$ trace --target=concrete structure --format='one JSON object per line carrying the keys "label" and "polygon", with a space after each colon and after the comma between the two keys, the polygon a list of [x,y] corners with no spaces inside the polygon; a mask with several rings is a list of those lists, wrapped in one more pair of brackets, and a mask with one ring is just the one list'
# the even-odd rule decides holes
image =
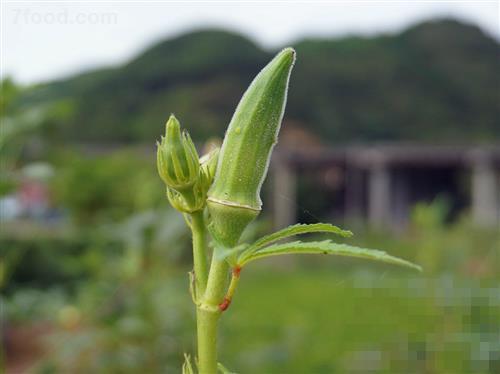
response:
{"label": "concrete structure", "polygon": [[[477,225],[500,228],[500,146],[469,147],[406,145],[380,145],[367,147],[355,146],[343,148],[306,150],[298,148],[278,148],[273,157],[271,168],[273,183],[274,216],[276,227],[282,227],[297,221],[297,178],[306,174],[327,175],[337,175],[335,185],[330,189],[340,203],[336,203],[335,212],[347,218],[362,220],[374,226],[403,227],[407,224],[412,206],[419,201],[431,201],[438,196],[444,195],[451,200],[452,214],[456,214],[468,209]],[[319,192],[326,187],[321,183],[317,187]]]}

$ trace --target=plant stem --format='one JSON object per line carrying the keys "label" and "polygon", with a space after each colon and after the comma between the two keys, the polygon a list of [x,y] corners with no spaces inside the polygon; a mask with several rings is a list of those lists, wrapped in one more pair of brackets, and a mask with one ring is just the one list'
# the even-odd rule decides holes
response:
{"label": "plant stem", "polygon": [[232,269],[232,275],[230,283],[227,291],[224,298],[223,303],[219,305],[222,312],[226,310],[230,305],[232,301],[233,296],[239,282],[241,268],[240,267],[236,267]]}
{"label": "plant stem", "polygon": [[215,374],[217,370],[217,332],[218,322],[221,312],[219,305],[222,301],[224,297],[227,282],[229,265],[226,261],[217,259],[214,253],[213,256],[206,289],[205,293],[198,306],[197,312],[198,324],[198,368],[200,374]]}
{"label": "plant stem", "polygon": [[217,335],[218,319],[221,314],[217,311],[214,312],[197,308],[197,325],[198,353],[198,366],[199,374],[215,374],[217,370]]}
{"label": "plant stem", "polygon": [[229,264],[223,259],[217,259],[214,252],[212,259],[207,285],[206,291],[203,300],[204,303],[211,306],[218,306],[221,302],[224,296],[226,288],[228,277]]}
{"label": "plant stem", "polygon": [[200,373],[215,374],[217,369],[216,347],[217,321],[219,316],[218,312],[211,312],[200,307],[200,301],[205,293],[208,277],[207,273],[206,246],[206,232],[203,215],[203,211],[198,211],[191,214],[191,223],[193,246],[193,258],[195,278],[195,293],[197,301],[197,329],[198,351],[198,364]]}
{"label": "plant stem", "polygon": [[206,242],[206,233],[203,215],[203,211],[202,210],[191,213],[191,223],[193,246],[193,258],[196,288],[195,291],[198,296],[199,297],[204,294],[206,288],[207,278],[207,265]]}

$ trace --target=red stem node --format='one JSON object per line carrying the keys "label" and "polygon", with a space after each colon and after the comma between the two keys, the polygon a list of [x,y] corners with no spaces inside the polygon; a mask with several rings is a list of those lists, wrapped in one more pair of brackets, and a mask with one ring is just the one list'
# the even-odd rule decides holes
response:
{"label": "red stem node", "polygon": [[242,269],[240,266],[237,266],[233,268],[232,272],[233,276],[238,278],[240,275],[240,273]]}
{"label": "red stem node", "polygon": [[221,312],[223,312],[229,307],[231,303],[231,299],[225,297],[222,303],[219,304],[219,308]]}

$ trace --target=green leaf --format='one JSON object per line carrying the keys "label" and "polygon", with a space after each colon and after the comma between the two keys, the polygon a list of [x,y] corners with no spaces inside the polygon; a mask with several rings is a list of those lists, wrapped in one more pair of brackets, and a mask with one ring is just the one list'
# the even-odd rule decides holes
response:
{"label": "green leaf", "polygon": [[327,240],[325,241],[305,242],[297,241],[289,243],[277,244],[272,245],[259,250],[247,256],[241,256],[238,260],[238,265],[242,267],[248,263],[257,259],[286,254],[329,254],[341,256],[363,258],[412,268],[421,272],[421,267],[405,260],[392,256],[383,251],[356,247],[345,244],[339,244]]}
{"label": "green leaf", "polygon": [[351,231],[345,230],[333,225],[324,223],[318,223],[314,224],[299,224],[293,225],[263,237],[259,239],[248,247],[240,257],[241,258],[246,258],[258,250],[266,246],[275,242],[292,236],[309,233],[317,233],[319,232],[336,234],[346,238],[350,237],[353,235]]}

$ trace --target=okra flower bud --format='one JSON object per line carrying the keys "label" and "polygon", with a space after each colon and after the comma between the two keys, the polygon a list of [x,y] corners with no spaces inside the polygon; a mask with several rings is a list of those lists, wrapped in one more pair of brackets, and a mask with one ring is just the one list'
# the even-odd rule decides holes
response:
{"label": "okra flower bud", "polygon": [[184,132],[181,134],[179,121],[172,114],[166,124],[166,136],[162,137],[157,149],[157,163],[158,171],[160,176],[167,186],[179,192],[182,192],[192,187],[199,178],[199,171],[200,167],[198,154],[192,141],[188,133]]}
{"label": "okra flower bud", "polygon": [[207,180],[208,185],[207,189],[212,184],[215,174],[217,166],[220,149],[218,146],[200,158],[201,169],[203,173]]}
{"label": "okra flower bud", "polygon": [[188,133],[180,131],[180,125],[175,116],[171,115],[166,125],[166,134],[158,145],[157,156],[157,163],[158,171],[160,176],[167,186],[167,197],[173,207],[180,211],[187,213],[191,213],[203,209],[206,202],[206,195],[213,178],[208,176],[205,171],[200,166],[200,161],[194,145]]}
{"label": "okra flower bud", "polygon": [[181,212],[190,213],[203,209],[206,203],[207,196],[207,192],[213,181],[219,153],[219,148],[215,148],[200,159],[199,177],[193,186],[186,190],[179,192],[172,188],[167,188],[167,197],[172,206]]}
{"label": "okra flower bud", "polygon": [[215,240],[227,248],[236,245],[243,231],[250,222],[257,217],[261,210],[260,189],[267,173],[272,150],[277,140],[286,101],[289,78],[295,59],[295,51],[291,48],[286,48],[277,55],[255,78],[243,96],[234,114],[227,130],[220,154],[214,182],[208,193],[207,205],[210,213],[210,220],[209,229]]}

